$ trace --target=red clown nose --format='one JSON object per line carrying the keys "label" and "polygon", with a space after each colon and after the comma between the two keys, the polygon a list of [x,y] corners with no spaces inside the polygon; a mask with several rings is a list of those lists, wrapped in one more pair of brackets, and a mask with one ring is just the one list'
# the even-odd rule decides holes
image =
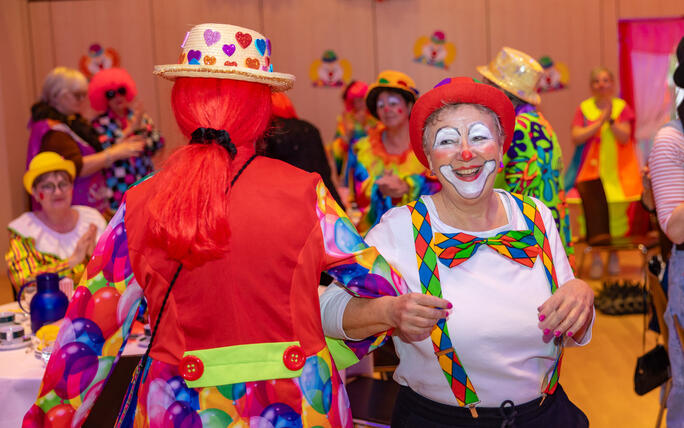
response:
{"label": "red clown nose", "polygon": [[474,157],[471,151],[466,149],[462,151],[462,160],[467,162],[468,161],[469,161]]}

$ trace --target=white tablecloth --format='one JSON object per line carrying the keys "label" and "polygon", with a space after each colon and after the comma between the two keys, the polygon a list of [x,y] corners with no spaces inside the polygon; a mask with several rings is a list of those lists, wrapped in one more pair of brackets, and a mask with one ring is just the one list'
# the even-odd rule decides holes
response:
{"label": "white tablecloth", "polygon": [[[13,350],[0,350],[0,427],[21,427],[23,416],[36,400],[45,368],[43,361],[35,357],[32,348],[27,354],[27,347]],[[123,355],[141,355],[146,349],[139,346],[135,340],[129,340],[124,350]],[[0,311],[19,311],[18,303],[11,303],[0,306]],[[30,323],[27,316],[25,331],[30,333]]]}

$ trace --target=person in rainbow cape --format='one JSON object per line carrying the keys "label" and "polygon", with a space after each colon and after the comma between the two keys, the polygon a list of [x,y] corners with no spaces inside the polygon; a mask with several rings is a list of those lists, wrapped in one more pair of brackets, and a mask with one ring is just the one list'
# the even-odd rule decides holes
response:
{"label": "person in rainbow cape", "polygon": [[593,291],[585,282],[574,277],[551,211],[537,199],[493,188],[497,170],[513,138],[515,109],[502,90],[464,77],[447,78],[417,100],[410,119],[410,141],[416,156],[438,178],[443,190],[388,211],[365,238],[404,279],[409,292],[394,293],[363,282],[331,287],[320,297],[324,332],[348,352],[345,362],[334,354],[337,367],[343,367],[383,343],[391,332],[400,362],[393,378],[401,385],[392,420],[392,427],[457,426],[588,427],[587,417],[568,398],[558,380],[564,347],[588,344],[593,323]]}
{"label": "person in rainbow cape", "polygon": [[[590,72],[591,97],[581,102],[576,111],[572,123],[571,136],[576,148],[565,176],[565,188],[568,193],[568,199],[576,199],[577,193],[574,188],[576,183],[600,178],[604,189],[609,211],[610,234],[614,237],[628,236],[634,233],[633,228],[637,223],[631,206],[639,201],[643,190],[642,181],[636,146],[633,137],[635,117],[633,110],[623,99],[615,97],[615,80],[612,72],[604,67],[597,67]],[[603,275],[604,266],[599,254],[595,253],[590,272],[591,278],[599,278]],[[618,275],[620,271],[618,252],[610,252],[607,272],[611,275]]]}

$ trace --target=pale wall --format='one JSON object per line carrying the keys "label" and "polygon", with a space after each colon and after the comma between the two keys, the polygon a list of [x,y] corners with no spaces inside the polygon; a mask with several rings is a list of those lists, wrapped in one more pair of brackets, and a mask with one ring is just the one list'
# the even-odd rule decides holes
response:
{"label": "pale wall", "polygon": [[[124,65],[138,83],[139,99],[167,137],[169,151],[184,143],[176,128],[169,105],[171,83],[151,76],[152,65],[176,61],[183,35],[192,25],[203,22],[226,22],[253,28],[271,37],[274,47],[273,60],[276,70],[295,74],[299,80],[290,94],[301,117],[315,123],[327,139],[333,134],[336,114],[341,110],[340,91],[336,89],[316,89],[311,86],[308,75],[309,65],[326,49],[334,49],[340,58],[347,58],[354,66],[354,78],[370,81],[383,69],[392,68],[408,72],[423,93],[444,77],[458,75],[477,77],[475,66],[485,63],[504,45],[517,48],[538,57],[546,54],[569,65],[571,80],[569,89],[544,95],[542,109],[557,131],[567,161],[572,153],[569,138],[569,126],[576,104],[588,95],[587,74],[592,67],[601,64],[617,71],[617,20],[622,18],[684,15],[684,2],[676,0],[386,0],[379,2],[372,0],[90,0],[28,2],[24,0],[1,0],[0,5],[0,24],[6,39],[0,69],[0,224],[5,224],[25,210],[26,197],[21,186],[27,139],[26,124],[31,103],[35,100],[45,74],[56,65],[77,67],[79,59],[93,42],[118,49]],[[421,35],[428,35],[440,28],[457,48],[456,58],[449,71],[412,62],[413,42]],[[0,251],[5,252],[7,239],[4,231],[0,236]]]}

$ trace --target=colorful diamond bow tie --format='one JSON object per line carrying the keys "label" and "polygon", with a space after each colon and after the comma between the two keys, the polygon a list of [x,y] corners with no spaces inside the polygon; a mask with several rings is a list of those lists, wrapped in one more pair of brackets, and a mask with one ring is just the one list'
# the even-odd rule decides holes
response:
{"label": "colorful diamond bow tie", "polygon": [[460,265],[474,255],[481,246],[487,246],[495,250],[502,255],[528,267],[532,267],[541,251],[532,231],[510,230],[512,231],[503,232],[489,238],[480,238],[464,233],[446,234],[434,233],[435,252],[440,262],[450,268]]}

